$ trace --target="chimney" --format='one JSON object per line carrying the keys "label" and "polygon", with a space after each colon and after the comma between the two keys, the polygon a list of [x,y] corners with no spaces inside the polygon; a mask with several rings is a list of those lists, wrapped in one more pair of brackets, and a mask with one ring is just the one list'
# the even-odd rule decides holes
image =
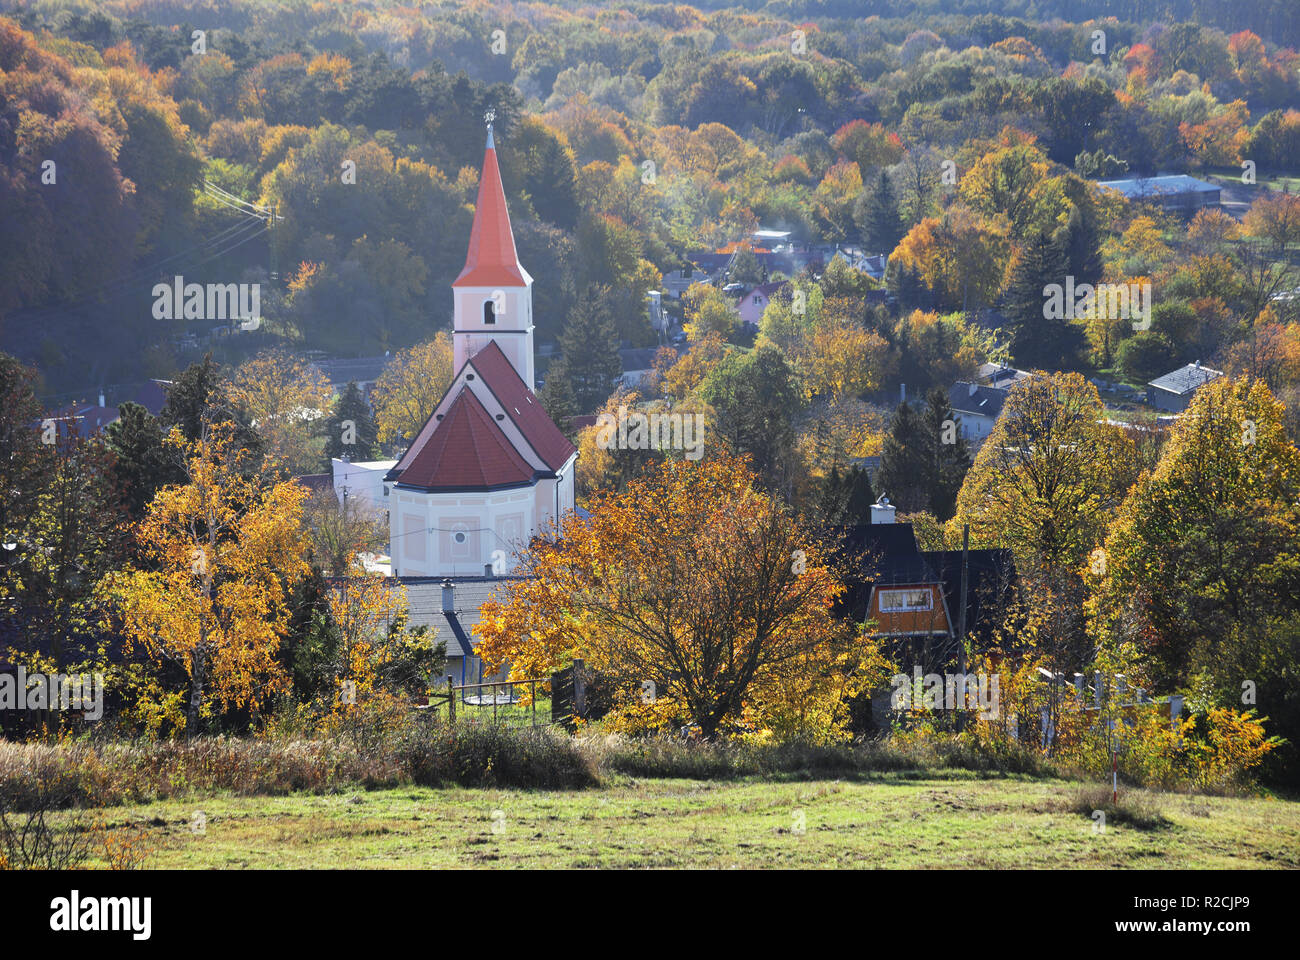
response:
{"label": "chimney", "polygon": [[900,383],[900,404],[906,403],[907,398],[906,387],[906,383]]}
{"label": "chimney", "polygon": [[875,524],[891,524],[895,522],[895,516],[896,508],[890,504],[887,497],[882,493],[879,499],[870,509],[870,523]]}
{"label": "chimney", "polygon": [[968,383],[968,396],[974,396],[978,389],[978,385],[974,383]]}
{"label": "chimney", "polygon": [[104,392],[103,393],[102,389],[98,396],[98,404],[101,408],[106,406],[106,400]]}
{"label": "chimney", "polygon": [[454,590],[454,583],[449,579],[445,579],[442,583],[442,611],[445,613],[455,613]]}

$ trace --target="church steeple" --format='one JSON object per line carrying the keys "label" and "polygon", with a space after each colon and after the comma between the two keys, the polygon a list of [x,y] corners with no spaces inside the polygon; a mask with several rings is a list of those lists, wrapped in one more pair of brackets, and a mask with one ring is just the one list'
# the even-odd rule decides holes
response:
{"label": "church steeple", "polygon": [[489,343],[495,342],[531,391],[534,386],[533,330],[531,288],[533,280],[518,259],[496,154],[492,125],[494,114],[490,110],[485,117],[488,126],[484,158],[465,266],[453,284],[454,312],[454,362],[457,370]]}
{"label": "church steeple", "polygon": [[485,152],[465,266],[452,286],[525,286],[531,279],[519,263],[494,143],[492,121],[493,113],[489,111]]}

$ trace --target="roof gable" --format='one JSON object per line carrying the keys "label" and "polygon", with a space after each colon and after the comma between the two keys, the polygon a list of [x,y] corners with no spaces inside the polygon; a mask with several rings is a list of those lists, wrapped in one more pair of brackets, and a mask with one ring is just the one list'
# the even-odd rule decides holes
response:
{"label": "roof gable", "polygon": [[468,361],[503,408],[505,412],[540,459],[553,471],[558,471],[577,450],[553,422],[496,343],[491,341]]}
{"label": "roof gable", "polygon": [[471,390],[463,387],[443,417],[403,470],[391,475],[400,484],[428,490],[481,490],[529,484],[534,480],[534,471],[513,446]]}

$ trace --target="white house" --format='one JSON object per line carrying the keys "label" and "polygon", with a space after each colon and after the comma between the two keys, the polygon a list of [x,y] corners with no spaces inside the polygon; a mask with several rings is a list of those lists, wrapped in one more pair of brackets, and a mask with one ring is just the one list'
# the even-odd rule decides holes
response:
{"label": "white house", "polygon": [[389,491],[384,481],[385,475],[397,464],[396,460],[363,461],[353,462],[338,458],[331,458],[333,488],[341,504],[346,500],[358,500],[379,511],[387,510]]}

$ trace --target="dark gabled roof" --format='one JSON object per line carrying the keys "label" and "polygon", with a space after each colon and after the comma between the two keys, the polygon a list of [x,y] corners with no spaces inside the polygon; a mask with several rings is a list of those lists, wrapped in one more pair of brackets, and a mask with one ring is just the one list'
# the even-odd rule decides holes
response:
{"label": "dark gabled roof", "polygon": [[742,300],[750,298],[757,294],[765,297],[769,299],[778,291],[785,286],[789,285],[790,281],[785,280],[758,284],[745,294]]}
{"label": "dark gabled roof", "polygon": [[293,480],[310,491],[319,492],[333,489],[333,475],[329,473],[319,473],[317,474],[307,474],[295,476]]}
{"label": "dark gabled roof", "polygon": [[541,460],[553,471],[559,470],[576,451],[574,446],[552,421],[534,395],[496,343],[492,340],[469,360],[512,421]]}
{"label": "dark gabled roof", "polygon": [[[970,549],[967,558],[968,579],[967,594],[967,633],[982,633],[995,625],[993,621],[1005,593],[1015,581],[1016,576],[1013,553],[1005,549]],[[944,593],[953,618],[953,629],[957,630],[960,605],[962,554],[960,550],[922,552],[927,564],[942,581]]]}
{"label": "dark gabled roof", "polygon": [[1196,363],[1190,363],[1147,383],[1149,386],[1175,394],[1182,395],[1191,393],[1208,382],[1222,376],[1224,372],[1206,367]]}
{"label": "dark gabled roof", "polygon": [[907,523],[880,523],[876,524],[861,524],[840,528],[839,532],[842,553],[851,568],[846,583],[846,592],[839,605],[844,615],[854,618],[864,617],[873,586],[933,583],[939,580],[919,550],[912,525]]}
{"label": "dark gabled roof", "polygon": [[469,388],[463,386],[442,420],[403,470],[394,477],[399,484],[426,490],[489,490],[529,484],[534,480],[534,470],[522,457]]}
{"label": "dark gabled roof", "polygon": [[986,416],[996,419],[1000,413],[1007,397],[1008,390],[975,384],[959,380],[949,391],[949,404],[953,411],[959,413],[963,412]]}
{"label": "dark gabled roof", "polygon": [[153,416],[158,416],[166,403],[167,399],[167,389],[172,385],[172,381],[152,379],[141,386],[136,392],[133,398],[133,402],[140,404]]}
{"label": "dark gabled roof", "polygon": [[[473,629],[481,619],[480,607],[500,588],[519,577],[447,577],[425,578],[398,578],[405,589],[409,611],[408,626],[426,626],[437,641],[447,641],[447,657],[472,656],[474,647]],[[442,583],[449,579],[454,585],[454,612],[448,615],[442,611]]]}

